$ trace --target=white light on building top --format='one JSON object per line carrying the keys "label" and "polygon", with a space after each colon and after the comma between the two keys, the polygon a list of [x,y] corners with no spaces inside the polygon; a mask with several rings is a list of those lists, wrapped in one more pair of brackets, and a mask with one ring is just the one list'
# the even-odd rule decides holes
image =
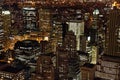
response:
{"label": "white light on building top", "polygon": [[31,7],[26,7],[22,9],[27,10],[34,10],[36,9],[32,7],[30,8]]}
{"label": "white light on building top", "polygon": [[94,16],[95,15],[98,15],[99,14],[99,10],[97,9],[93,11]]}
{"label": "white light on building top", "polygon": [[2,11],[2,14],[7,15],[11,14],[10,13],[10,11]]}
{"label": "white light on building top", "polygon": [[50,39],[48,37],[44,37],[44,40],[47,41]]}

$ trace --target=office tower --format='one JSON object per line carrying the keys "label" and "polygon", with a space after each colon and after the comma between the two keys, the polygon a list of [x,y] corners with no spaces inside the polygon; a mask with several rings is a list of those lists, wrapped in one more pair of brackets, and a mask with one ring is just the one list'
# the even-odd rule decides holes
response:
{"label": "office tower", "polygon": [[74,22],[70,22],[68,23],[69,27],[68,31],[69,29],[69,31],[73,31],[76,37],[76,49],[79,50],[80,50],[80,44],[81,46],[80,41],[80,36],[83,35],[84,35],[84,21],[79,22],[81,21],[78,21]]}
{"label": "office tower", "polygon": [[67,80],[78,79],[79,75],[79,64],[78,60],[79,62],[76,50],[76,38],[73,31],[68,31],[65,36],[62,46],[58,46],[57,55],[57,60],[58,58],[57,62],[58,74],[58,78],[61,80],[66,79]]}
{"label": "office tower", "polygon": [[39,16],[38,14],[39,18],[39,21],[38,19],[39,25],[39,29],[41,33],[41,35],[44,37],[42,38],[47,37],[48,37],[48,41],[49,40],[51,29],[52,28],[51,25],[51,19],[50,21],[51,17],[51,14],[49,9],[39,9],[38,12]]}
{"label": "office tower", "polygon": [[[0,18],[0,51],[1,51],[4,45],[3,44],[4,38],[4,34],[3,23],[2,18]],[[0,17],[3,17],[2,16],[2,7],[0,7]]]}
{"label": "office tower", "polygon": [[61,22],[55,22],[57,23],[53,23],[53,35],[57,41],[57,45],[60,44],[62,44],[63,38],[62,33],[63,35],[63,31],[62,24]]}
{"label": "office tower", "polygon": [[63,47],[64,45],[66,49],[70,51],[75,52],[76,50],[76,36],[75,36],[73,31],[68,31],[66,35],[65,36],[64,42],[63,43]]}
{"label": "office tower", "polygon": [[75,36],[73,31],[68,31],[66,35],[65,34],[65,38],[63,42],[63,47],[64,45],[65,49],[69,51],[69,54],[70,58],[74,58],[76,55],[76,36]]}
{"label": "office tower", "polygon": [[109,17],[108,15],[109,21],[107,27],[106,33],[105,38],[106,36],[105,41],[105,48],[106,46],[104,54],[101,58],[101,59],[98,60],[97,69],[96,73],[95,71],[95,76],[103,79],[107,79],[109,80],[111,79],[116,80],[120,80],[120,76],[119,78],[120,72],[120,41],[119,43],[120,37],[119,39],[120,35],[120,22],[119,24],[120,16],[120,10],[115,7],[117,6],[114,6],[113,10],[110,10]]}
{"label": "office tower", "polygon": [[68,61],[69,67],[68,65],[69,71],[68,76],[74,79],[78,79],[80,70],[79,69],[79,59],[76,49],[76,36],[75,36],[73,31],[68,31],[65,36],[65,38],[63,44],[63,45],[68,52],[69,58],[68,59],[69,63]]}
{"label": "office tower", "polygon": [[4,25],[5,34],[7,37],[10,33],[11,23],[11,14],[9,10],[3,10],[2,13],[3,27]]}
{"label": "office tower", "polygon": [[57,73],[56,80],[65,80],[63,79],[68,80],[69,76],[68,77],[69,70],[68,66],[69,68],[69,55],[68,50],[64,49],[66,48],[62,46],[58,46],[57,49],[57,54],[56,52],[57,58],[57,62],[56,60],[57,64],[56,62],[57,66],[56,64],[57,69],[56,72]]}
{"label": "office tower", "polygon": [[41,54],[38,59],[37,62],[36,72],[34,75],[33,73],[32,80],[54,80],[54,69],[52,61],[52,57],[50,55],[42,54]]}
{"label": "office tower", "polygon": [[9,47],[10,43],[8,43],[9,37],[11,33],[11,14],[9,10],[2,10],[2,17],[1,15],[3,29],[4,31],[4,39],[3,44],[4,48],[8,49],[7,48]]}
{"label": "office tower", "polygon": [[[52,24],[51,23],[53,23],[51,22],[51,10],[48,9],[42,9],[42,8],[40,8],[38,9],[38,16],[39,16],[38,23],[39,24],[39,30],[41,31],[39,33],[40,33],[40,35],[41,35],[42,39],[44,39],[47,38],[47,40],[49,42],[49,45],[48,46],[49,46],[49,51],[48,52],[56,51],[54,50],[55,47],[53,46],[55,42],[55,41],[53,41],[53,40],[51,36],[52,35]],[[53,42],[54,42],[54,43]]]}
{"label": "office tower", "polygon": [[37,9],[33,7],[23,7],[23,16],[24,22],[23,20],[24,28],[25,30],[29,32],[31,32],[31,31],[39,29],[37,23],[38,23],[37,18]]}
{"label": "office tower", "polygon": [[34,4],[34,0],[28,0],[24,1],[20,0],[22,1],[19,0],[18,2],[18,6],[20,9],[22,13],[22,17],[20,16],[17,15],[19,14],[15,15],[18,16],[20,20],[20,24],[18,25],[22,24],[23,26],[24,27],[20,27],[20,35],[21,33],[23,37],[25,33],[25,35],[29,37],[26,37],[29,39],[36,40],[40,42],[42,39],[43,41],[45,37],[43,35],[45,34],[40,32],[39,23],[39,12],[38,8],[39,10],[38,6],[36,9],[36,6]]}
{"label": "office tower", "polygon": [[106,48],[105,54],[111,56],[116,56],[120,57],[120,22],[119,24],[120,16],[120,10],[115,7],[114,8],[114,9],[110,11],[110,13],[108,17],[109,17],[109,21],[107,27],[106,36],[105,43],[106,45],[105,44]]}
{"label": "office tower", "polygon": [[23,26],[23,22],[24,20],[22,11],[18,6],[17,4],[12,5],[15,6],[11,8],[11,35],[17,35],[17,34],[22,32],[24,28]]}
{"label": "office tower", "polygon": [[62,23],[60,22],[53,21],[52,32],[51,33],[50,40],[52,47],[52,51],[55,52],[56,52],[56,48],[58,45],[62,45],[63,39],[63,35],[62,37],[63,31]]}

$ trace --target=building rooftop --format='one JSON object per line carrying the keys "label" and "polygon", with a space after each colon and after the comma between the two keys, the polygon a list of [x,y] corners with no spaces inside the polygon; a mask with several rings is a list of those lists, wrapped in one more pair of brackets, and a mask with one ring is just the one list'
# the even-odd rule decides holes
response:
{"label": "building rooftop", "polygon": [[98,77],[93,80],[104,80],[102,78],[98,78]]}
{"label": "building rooftop", "polygon": [[96,65],[87,63],[83,65],[83,67],[94,68],[94,66]]}
{"label": "building rooftop", "polygon": [[6,62],[0,62],[0,66],[1,66],[9,63]]}
{"label": "building rooftop", "polygon": [[106,61],[110,61],[120,63],[120,57],[116,56],[104,55],[103,54],[102,59]]}
{"label": "building rooftop", "polygon": [[22,40],[24,41],[19,41],[16,43],[15,44],[15,49],[19,47],[25,47],[23,48],[34,47],[38,47],[39,45],[38,41],[34,40]]}
{"label": "building rooftop", "polygon": [[18,66],[20,67],[16,66],[18,67],[8,66],[3,69],[2,70],[2,71],[7,72],[13,73],[17,73],[24,69],[24,67],[22,66]]}
{"label": "building rooftop", "polygon": [[56,55],[52,52],[45,54],[40,54],[43,56],[47,56],[54,57]]}
{"label": "building rooftop", "polygon": [[88,56],[89,54],[86,52],[81,51],[77,51],[78,54],[80,55],[84,55]]}

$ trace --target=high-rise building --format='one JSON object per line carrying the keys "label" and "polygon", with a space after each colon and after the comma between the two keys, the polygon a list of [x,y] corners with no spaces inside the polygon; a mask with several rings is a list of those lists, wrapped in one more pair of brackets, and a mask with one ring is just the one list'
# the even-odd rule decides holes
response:
{"label": "high-rise building", "polygon": [[23,20],[24,25],[24,29],[29,30],[37,30],[38,29],[37,20],[37,12],[36,8],[32,7],[28,8],[30,7],[24,7],[23,10],[23,14],[24,22]]}
{"label": "high-rise building", "polygon": [[63,79],[68,80],[69,76],[68,77],[69,68],[68,70],[69,62],[68,61],[69,57],[68,50],[64,49],[66,48],[62,46],[58,46],[57,49],[57,54],[56,52],[57,57],[57,61],[55,62],[57,62],[56,67],[57,65],[57,71],[55,72],[59,75],[56,76],[56,80],[65,80]]}
{"label": "high-rise building", "polygon": [[15,7],[13,8],[11,8],[11,35],[15,35],[19,33],[20,32],[22,32],[23,28],[24,30],[23,23],[24,19],[23,18],[23,14],[21,9],[19,8],[17,4],[12,5]]}
{"label": "high-rise building", "polygon": [[9,36],[10,32],[11,24],[11,14],[9,10],[3,10],[2,13],[3,27],[4,25],[5,35],[8,36]]}
{"label": "high-rise building", "polygon": [[76,49],[79,50],[80,50],[80,44],[81,46],[80,41],[80,36],[83,35],[84,35],[84,21],[77,21],[75,22],[71,22],[67,23],[69,24],[69,31],[73,31],[76,37]]}
{"label": "high-rise building", "polygon": [[2,28],[4,33],[1,33],[4,35],[3,40],[3,45],[6,49],[7,47],[8,49],[9,43],[6,41],[9,40],[9,37],[11,33],[11,14],[9,10],[2,10],[1,21],[2,19],[2,27],[0,28]]}
{"label": "high-rise building", "polygon": [[[1,18],[0,19],[0,49],[1,51],[3,47],[4,35],[3,22]],[[2,7],[0,7],[0,17],[2,17]]]}
{"label": "high-rise building", "polygon": [[106,32],[105,39],[105,48],[106,46],[104,54],[101,58],[102,59],[98,59],[97,70],[95,73],[95,77],[98,77],[103,79],[112,80],[110,79],[115,80],[120,80],[120,76],[119,78],[120,72],[120,60],[119,62],[120,58],[120,22],[119,24],[120,16],[120,10],[116,8],[116,7],[115,5],[112,11],[111,9],[108,17],[108,19],[109,19]]}
{"label": "high-rise building", "polygon": [[39,9],[38,12],[39,16],[38,14],[39,18],[39,21],[38,19],[39,25],[39,29],[41,33],[42,36],[44,37],[48,37],[49,40],[51,30],[52,26],[51,28],[51,19],[50,21],[51,17],[50,10],[48,9]]}
{"label": "high-rise building", "polygon": [[[63,47],[64,45],[66,49],[70,51],[70,52],[74,54],[74,53],[76,50],[76,36],[75,36],[73,31],[68,31],[63,42]],[[71,55],[72,55],[72,54],[71,53]]]}
{"label": "high-rise building", "polygon": [[45,54],[41,55],[40,55],[37,61],[36,73],[34,75],[33,73],[32,80],[54,80],[54,69],[51,56],[49,56]]}
{"label": "high-rise building", "polygon": [[62,23],[60,22],[56,22],[55,24],[54,22],[53,29],[53,35],[56,39],[57,41],[57,45],[60,44],[62,44],[63,36],[62,37],[63,32],[62,28],[63,29],[62,27]]}
{"label": "high-rise building", "polygon": [[119,56],[120,58],[120,22],[119,24],[120,16],[120,10],[115,7],[114,9],[110,11],[110,13],[108,17],[109,17],[109,20],[106,33],[106,41],[105,39],[106,43],[105,41],[106,45],[106,49],[105,54],[111,56]]}
{"label": "high-rise building", "polygon": [[79,71],[80,73],[79,66],[79,58],[77,54],[76,47],[76,36],[75,36],[73,31],[68,31],[65,36],[65,38],[63,44],[63,45],[68,52],[68,56],[69,54],[68,59],[69,63],[68,61],[69,66],[68,64],[69,71],[68,76],[71,78],[75,79],[79,79]]}
{"label": "high-rise building", "polygon": [[59,45],[62,45],[63,39],[63,35],[62,37],[63,32],[62,28],[63,30],[62,23],[61,22],[57,22],[53,21],[52,32],[50,37],[50,41],[52,46],[52,51],[55,52],[56,51],[56,47]]}

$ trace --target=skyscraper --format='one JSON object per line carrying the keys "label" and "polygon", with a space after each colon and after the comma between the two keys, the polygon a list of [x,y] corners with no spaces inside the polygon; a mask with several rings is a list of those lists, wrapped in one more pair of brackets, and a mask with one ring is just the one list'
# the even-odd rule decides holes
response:
{"label": "skyscraper", "polygon": [[[11,32],[11,14],[9,10],[2,10],[1,21],[2,19],[2,28],[1,26],[2,30],[3,34],[2,32],[3,38],[3,46],[7,49],[9,45],[7,42],[8,39],[9,41],[9,37],[11,33],[10,30]],[[2,39],[2,38],[1,37],[1,39]]]}
{"label": "skyscraper", "polygon": [[50,56],[43,54],[44,55],[40,55],[37,61],[36,73],[34,75],[33,73],[32,80],[54,80],[54,68],[52,64],[52,60],[51,56]]}
{"label": "skyscraper", "polygon": [[119,24],[120,18],[120,10],[114,7],[114,9],[110,11],[110,13],[108,17],[109,17],[108,25],[106,35],[106,49],[105,54],[111,56],[119,56],[120,58],[120,22]]}
{"label": "skyscraper", "polygon": [[24,9],[23,7],[23,12],[24,24],[24,28],[28,30],[36,30],[37,28],[37,19],[36,14],[37,10],[33,7],[30,8],[26,7]]}
{"label": "skyscraper", "polygon": [[120,80],[120,76],[119,78],[120,72],[120,22],[119,24],[120,16],[120,10],[115,7],[114,6],[113,10],[111,10],[108,16],[108,23],[106,32],[105,45],[106,49],[105,47],[105,52],[101,59],[98,61],[98,65],[96,66],[97,70],[95,73],[95,76],[101,78],[109,80]]}

